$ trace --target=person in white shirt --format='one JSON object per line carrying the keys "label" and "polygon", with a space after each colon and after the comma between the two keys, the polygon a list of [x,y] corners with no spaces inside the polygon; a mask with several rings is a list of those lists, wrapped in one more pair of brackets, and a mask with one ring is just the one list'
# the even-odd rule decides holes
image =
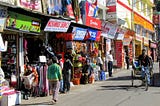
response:
{"label": "person in white shirt", "polygon": [[108,67],[109,77],[112,77],[112,73],[113,65],[113,58],[111,49],[108,55],[107,54]]}
{"label": "person in white shirt", "polygon": [[103,61],[100,54],[98,54],[97,61],[97,65],[100,66],[100,69],[102,72],[103,68]]}

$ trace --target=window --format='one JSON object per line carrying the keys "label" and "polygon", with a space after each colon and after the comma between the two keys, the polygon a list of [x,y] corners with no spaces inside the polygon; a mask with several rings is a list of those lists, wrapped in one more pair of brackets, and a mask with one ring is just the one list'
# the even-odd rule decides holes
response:
{"label": "window", "polygon": [[143,29],[142,32],[142,36],[147,37],[147,33],[146,29]]}
{"label": "window", "polygon": [[140,34],[141,32],[141,26],[139,25],[135,25],[135,28],[136,34]]}

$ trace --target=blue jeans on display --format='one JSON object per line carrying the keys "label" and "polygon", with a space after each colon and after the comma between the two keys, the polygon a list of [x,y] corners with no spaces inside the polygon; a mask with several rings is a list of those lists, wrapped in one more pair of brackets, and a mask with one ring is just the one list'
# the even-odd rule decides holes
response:
{"label": "blue jeans on display", "polygon": [[146,73],[148,82],[149,85],[150,83],[150,76],[149,67],[148,66],[146,67],[142,66],[141,74],[143,79],[145,77],[145,73]]}

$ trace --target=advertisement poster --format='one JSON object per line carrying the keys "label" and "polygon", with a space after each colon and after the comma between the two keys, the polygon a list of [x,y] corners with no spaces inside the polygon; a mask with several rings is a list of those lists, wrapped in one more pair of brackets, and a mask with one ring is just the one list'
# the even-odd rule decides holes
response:
{"label": "advertisement poster", "polygon": [[8,16],[6,20],[6,28],[11,29],[24,31],[29,32],[33,32],[40,33],[41,30],[40,29],[41,24],[40,19],[39,19],[32,17],[16,13],[17,12],[13,12],[9,11],[8,14]]}
{"label": "advertisement poster", "polygon": [[5,28],[5,23],[7,15],[7,8],[1,7],[0,8],[0,32],[3,32],[4,26]]}
{"label": "advertisement poster", "polygon": [[41,0],[17,0],[17,6],[27,9],[34,11],[41,12],[42,12],[42,5]]}

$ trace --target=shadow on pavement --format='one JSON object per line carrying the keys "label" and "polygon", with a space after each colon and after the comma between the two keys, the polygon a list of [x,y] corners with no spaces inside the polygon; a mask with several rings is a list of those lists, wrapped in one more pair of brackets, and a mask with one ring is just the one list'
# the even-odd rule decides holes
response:
{"label": "shadow on pavement", "polygon": [[43,102],[39,103],[29,104],[25,104],[15,105],[18,106],[45,106],[48,105],[46,106],[51,105],[55,105],[53,103],[49,102]]}
{"label": "shadow on pavement", "polygon": [[131,76],[122,76],[120,77],[111,77],[106,81],[112,81],[110,80],[114,81],[119,80],[117,81],[124,80],[131,80]]}
{"label": "shadow on pavement", "polygon": [[[131,85],[110,85],[108,86],[101,86],[101,89],[96,89],[99,90],[124,90],[128,91],[132,89],[139,88],[137,87],[142,87],[142,85],[137,85],[132,87]],[[143,89],[145,88],[140,88]]]}

